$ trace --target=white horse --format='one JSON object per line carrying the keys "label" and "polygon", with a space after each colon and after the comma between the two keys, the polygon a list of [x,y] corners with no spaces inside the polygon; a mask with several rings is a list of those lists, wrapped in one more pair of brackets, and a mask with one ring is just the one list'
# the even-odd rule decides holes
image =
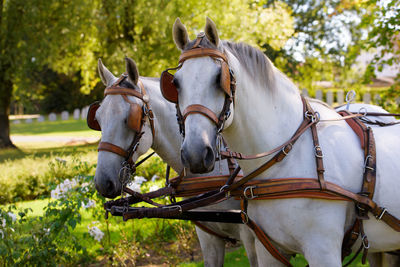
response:
{"label": "white horse", "polygon": [[[303,120],[303,105],[298,88],[283,74],[277,70],[262,52],[245,44],[220,41],[215,24],[207,18],[204,37],[199,46],[217,49],[225,54],[228,59],[230,69],[234,72],[236,79],[236,92],[234,104],[231,108],[231,122],[227,121],[222,133],[231,149],[246,154],[254,154],[270,150],[288,141]],[[265,200],[249,201],[248,214],[271,238],[281,252],[287,255],[295,253],[303,254],[311,266],[341,266],[341,250],[344,233],[351,226],[355,219],[354,203],[342,201],[333,201],[303,198],[295,199]],[[363,173],[364,159],[358,138],[344,120],[332,122],[320,122],[317,126],[320,145],[324,154],[325,179],[348,190],[356,193],[360,191]],[[202,105],[218,115],[223,108],[226,93],[221,89],[218,78],[221,73],[221,63],[208,56],[187,59],[175,74],[174,83],[178,87],[179,109],[183,110],[193,104]],[[398,218],[400,217],[400,205],[396,197],[400,189],[400,165],[397,161],[400,157],[400,125],[382,128],[374,128],[377,157],[377,177],[374,201]],[[192,171],[200,172],[206,170],[204,157],[210,155],[204,151],[216,151],[215,142],[218,130],[213,122],[207,118],[198,114],[191,114],[186,118],[185,127],[186,134],[182,147],[182,159]],[[286,158],[263,173],[258,175],[256,179],[296,177],[316,178],[316,167],[313,142],[309,130],[299,138]],[[364,228],[370,244],[369,252],[393,251],[400,248],[400,233],[395,231],[385,223],[370,215],[370,219],[364,221]],[[195,41],[190,42],[186,29],[178,19],[173,26],[174,40],[178,48],[183,51],[191,48]],[[256,238],[255,244],[259,266],[281,266],[283,265],[268,253]],[[321,121],[341,118],[334,110],[319,102],[310,100],[312,108],[320,114]],[[245,175],[263,164],[269,158],[239,162]],[[361,245],[359,239],[355,246]]]}
{"label": "white horse", "polygon": [[[140,77],[137,67],[133,60],[126,58],[126,69],[129,79],[124,81],[123,86],[134,88],[139,91],[137,80],[141,81],[149,98],[149,103],[154,115],[154,123],[155,133],[153,137],[148,118],[145,122],[138,149],[133,155],[133,161],[146,152],[151,148],[169,165],[180,174],[183,168],[180,158],[180,150],[182,139],[175,118],[176,111],[174,106],[163,98],[160,91],[158,78]],[[130,146],[135,133],[127,127],[125,119],[129,116],[129,104],[119,95],[108,95],[103,100],[95,116],[101,127],[102,133],[101,141],[112,143],[126,149]],[[117,197],[121,191],[121,184],[118,178],[119,171],[121,167],[122,157],[107,151],[98,151],[98,162],[95,177],[96,188],[105,197]],[[214,235],[209,234],[196,226],[197,234],[201,245],[205,266],[223,266],[226,241]],[[210,223],[202,222],[209,228],[222,236],[229,237],[247,243],[246,247],[250,247],[254,242],[253,237],[246,226],[227,223]],[[110,86],[118,80],[99,60],[98,68],[101,79],[105,86]],[[209,208],[215,209],[240,209],[240,203],[232,199]],[[246,252],[252,266],[256,266],[256,257],[253,249]],[[229,173],[225,159],[221,165],[223,174]],[[129,96],[129,100],[143,106],[142,101],[135,97]],[[221,170],[217,167],[209,175],[219,175]],[[194,177],[189,172],[186,177]]]}

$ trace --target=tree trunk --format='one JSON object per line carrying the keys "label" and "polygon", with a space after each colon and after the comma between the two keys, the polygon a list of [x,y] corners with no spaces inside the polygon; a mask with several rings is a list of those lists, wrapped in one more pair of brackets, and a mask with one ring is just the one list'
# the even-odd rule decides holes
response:
{"label": "tree trunk", "polygon": [[12,90],[12,82],[4,78],[4,72],[0,72],[0,149],[7,148],[17,148],[12,142],[10,138],[10,132],[9,115],[10,105]]}

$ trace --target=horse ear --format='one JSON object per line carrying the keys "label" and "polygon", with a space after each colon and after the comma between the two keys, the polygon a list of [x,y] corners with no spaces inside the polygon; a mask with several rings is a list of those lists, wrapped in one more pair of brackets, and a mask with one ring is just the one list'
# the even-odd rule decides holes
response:
{"label": "horse ear", "polygon": [[218,47],[219,42],[219,38],[215,23],[208,17],[206,19],[205,33],[208,40],[217,47]]}
{"label": "horse ear", "polygon": [[98,70],[100,77],[102,81],[105,86],[111,86],[117,79],[103,64],[100,58],[99,57],[98,64]]}
{"label": "horse ear", "polygon": [[139,74],[138,69],[134,60],[130,59],[132,58],[125,57],[126,65],[126,71],[131,82],[132,82],[136,85],[137,85],[139,77]]}
{"label": "horse ear", "polygon": [[183,25],[179,18],[177,18],[173,26],[173,38],[176,45],[180,50],[183,50],[188,42],[190,41],[188,35],[186,27]]}

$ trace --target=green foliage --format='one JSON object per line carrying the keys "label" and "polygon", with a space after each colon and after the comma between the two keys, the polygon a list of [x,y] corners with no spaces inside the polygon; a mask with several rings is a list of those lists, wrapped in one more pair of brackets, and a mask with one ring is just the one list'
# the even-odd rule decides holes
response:
{"label": "green foliage", "polygon": [[43,216],[33,217],[28,217],[29,209],[17,211],[14,205],[8,207],[9,212],[17,212],[19,219],[14,221],[7,218],[8,213],[1,210],[0,217],[6,218],[6,224],[3,224],[4,239],[0,239],[0,261],[3,266],[56,266],[73,262],[80,262],[86,258],[86,248],[81,246],[80,241],[70,233],[81,221],[80,208],[90,200],[94,198],[94,187],[88,182],[93,178],[88,176],[77,179],[79,185],[66,192],[60,199],[48,203]]}
{"label": "green foliage", "polygon": [[39,152],[28,155],[22,155],[21,159],[14,160],[8,159],[0,163],[0,168],[5,171],[0,172],[0,186],[2,189],[0,193],[0,203],[8,203],[17,201],[35,199],[39,197],[48,196],[50,192],[50,185],[57,183],[64,179],[74,177],[79,174],[83,173],[88,174],[93,174],[95,169],[94,164],[97,153],[93,152],[95,146],[91,146],[89,154],[80,154],[83,150],[74,150],[69,156],[65,151],[57,152],[57,149],[53,152],[49,151],[48,153]]}
{"label": "green foliage", "polygon": [[106,64],[113,73],[120,73],[124,71],[122,59],[125,54],[134,58],[137,63],[141,74],[147,76],[159,76],[161,71],[177,61],[180,51],[175,47],[172,37],[172,26],[176,18],[179,16],[188,29],[190,35],[193,39],[197,33],[203,30],[205,23],[205,17],[209,16],[216,23],[222,39],[242,41],[261,46],[264,42],[269,41],[276,47],[281,47],[293,31],[293,20],[290,15],[290,11],[285,4],[279,4],[275,7],[266,8],[260,3],[252,1],[227,0],[221,1],[189,1],[185,0],[167,1],[163,0],[149,1],[139,1],[133,4],[128,1],[120,0],[116,1],[105,1],[101,4],[100,13],[104,15],[99,22],[104,30],[100,32],[99,38],[102,49],[99,54],[103,57]]}
{"label": "green foliage", "polygon": [[[380,72],[384,66],[391,66],[395,64],[400,65],[400,6],[397,0],[382,1],[378,0],[367,0],[365,6],[366,6],[360,27],[369,32],[368,34],[357,47],[361,50],[376,52],[374,57],[369,66],[365,75],[367,81],[376,76],[372,70],[376,69]],[[400,82],[400,75],[398,72],[396,79],[396,85],[393,87],[398,89]]]}

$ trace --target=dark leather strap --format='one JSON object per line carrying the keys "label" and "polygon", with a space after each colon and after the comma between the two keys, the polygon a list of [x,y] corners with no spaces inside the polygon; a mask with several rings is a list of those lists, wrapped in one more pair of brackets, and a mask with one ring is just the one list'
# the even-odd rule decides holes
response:
{"label": "dark leather strap", "polygon": [[211,48],[195,48],[183,52],[180,56],[179,59],[179,63],[181,63],[190,58],[203,57],[208,56],[222,59],[223,60],[226,62],[228,62],[226,57],[224,53],[219,51],[219,50]]}
{"label": "dark leather strap", "polygon": [[186,120],[187,116],[191,114],[196,113],[200,114],[206,117],[212,121],[213,121],[217,126],[219,122],[218,118],[213,111],[202,105],[197,104],[193,104],[186,107],[182,114],[183,116],[183,122]]}
{"label": "dark leather strap", "polygon": [[106,151],[114,153],[121,156],[125,158],[129,155],[127,151],[126,151],[122,148],[118,146],[108,142],[100,142],[98,147],[98,151]]}
{"label": "dark leather strap", "polygon": [[142,100],[143,100],[143,95],[140,93],[134,90],[135,89],[116,87],[107,87],[109,88],[105,89],[104,94],[105,96],[110,95],[129,95],[134,96]]}

